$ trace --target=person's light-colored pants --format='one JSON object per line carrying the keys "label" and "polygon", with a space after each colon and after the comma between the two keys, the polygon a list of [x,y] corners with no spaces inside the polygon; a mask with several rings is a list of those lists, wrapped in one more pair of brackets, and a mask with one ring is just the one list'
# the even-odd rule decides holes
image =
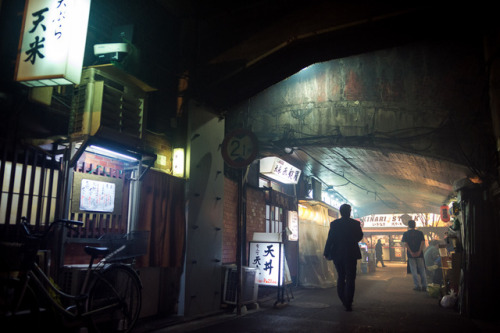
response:
{"label": "person's light-colored pants", "polygon": [[[422,287],[423,288],[427,288],[427,284],[425,266],[424,259],[422,258],[408,258],[409,262],[410,270],[412,274],[414,284],[416,288]],[[419,283],[418,278],[419,275],[420,277],[421,283]]]}

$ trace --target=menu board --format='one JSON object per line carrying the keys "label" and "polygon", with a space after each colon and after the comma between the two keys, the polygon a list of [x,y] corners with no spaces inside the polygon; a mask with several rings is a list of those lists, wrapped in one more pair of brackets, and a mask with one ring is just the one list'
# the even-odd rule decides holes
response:
{"label": "menu board", "polygon": [[107,214],[120,214],[123,194],[123,179],[103,176],[83,173],[74,173],[72,194],[71,213],[80,213],[93,212]]}
{"label": "menu board", "polygon": [[87,211],[105,212],[110,213],[114,211],[115,191],[116,191],[115,184],[113,183],[98,181],[87,179],[81,179],[80,202],[80,210]]}

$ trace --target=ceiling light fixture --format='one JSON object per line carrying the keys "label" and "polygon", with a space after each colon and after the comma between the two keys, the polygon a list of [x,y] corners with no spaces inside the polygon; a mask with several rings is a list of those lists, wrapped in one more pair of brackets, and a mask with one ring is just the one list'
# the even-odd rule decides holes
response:
{"label": "ceiling light fixture", "polygon": [[102,155],[109,157],[132,162],[136,162],[139,160],[138,159],[132,156],[127,155],[111,150],[97,146],[93,145],[92,145],[87,148],[88,153],[89,152],[94,153]]}

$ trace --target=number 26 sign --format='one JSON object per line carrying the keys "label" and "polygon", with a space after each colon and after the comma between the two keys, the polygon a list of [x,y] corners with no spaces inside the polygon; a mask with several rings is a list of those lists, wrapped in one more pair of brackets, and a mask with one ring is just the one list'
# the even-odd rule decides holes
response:
{"label": "number 26 sign", "polygon": [[222,156],[225,162],[232,167],[241,168],[248,165],[256,158],[258,150],[258,144],[257,139],[254,133],[245,129],[238,129],[225,136],[222,145]]}

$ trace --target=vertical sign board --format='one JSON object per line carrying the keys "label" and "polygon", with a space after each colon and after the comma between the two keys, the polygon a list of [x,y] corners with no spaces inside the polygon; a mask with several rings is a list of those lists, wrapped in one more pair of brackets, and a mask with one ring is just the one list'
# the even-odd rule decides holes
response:
{"label": "vertical sign board", "polygon": [[30,87],[51,86],[75,84],[80,84],[90,7],[90,0],[26,0],[23,22],[16,63],[15,80]]}
{"label": "vertical sign board", "polygon": [[249,242],[250,249],[249,258],[249,267],[256,268],[257,272],[256,283],[260,285],[273,286],[282,286],[284,279],[284,250],[281,242]]}
{"label": "vertical sign board", "polygon": [[296,211],[288,211],[288,226],[290,233],[288,236],[288,240],[291,241],[298,241],[298,236],[299,232],[298,227],[299,229],[299,221],[298,212]]}

